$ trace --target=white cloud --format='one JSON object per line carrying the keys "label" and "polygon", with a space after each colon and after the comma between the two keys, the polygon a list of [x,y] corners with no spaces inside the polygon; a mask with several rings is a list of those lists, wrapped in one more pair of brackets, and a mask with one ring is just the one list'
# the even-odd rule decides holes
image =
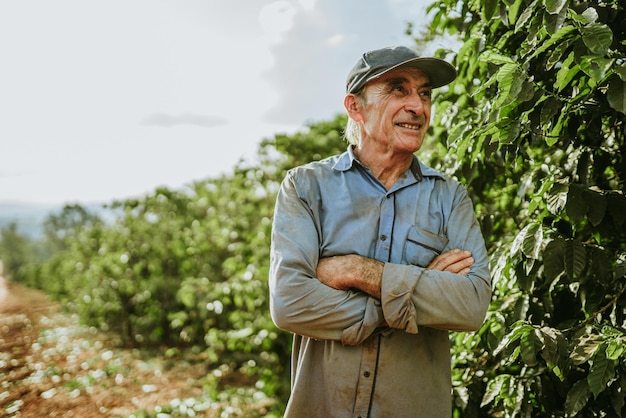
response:
{"label": "white cloud", "polygon": [[293,26],[293,20],[296,13],[295,7],[288,1],[284,0],[275,1],[264,6],[259,13],[259,23],[265,34],[268,38],[270,42],[275,43],[282,41],[284,34],[290,30]]}
{"label": "white cloud", "polygon": [[402,21],[420,18],[407,14],[400,20],[389,2],[409,0],[368,1],[367,8],[362,0],[182,0],[174,2],[162,0],[110,0],[103,2],[31,0],[27,2],[0,2],[0,49],[3,55],[0,73],[0,115],[0,153],[1,157],[0,198],[50,202],[112,199],[144,193],[159,185],[177,187],[185,183],[226,172],[242,157],[254,155],[259,141],[278,133],[292,132],[309,120],[325,120],[342,111],[345,76],[363,50],[391,44],[408,44]]}
{"label": "white cloud", "polygon": [[331,35],[327,40],[327,44],[331,47],[338,47],[342,45],[346,40],[346,35],[341,33],[337,33],[339,34]]}
{"label": "white cloud", "polygon": [[312,11],[314,10],[317,3],[317,0],[298,0],[298,4],[306,11]]}
{"label": "white cloud", "polygon": [[210,128],[226,124],[227,120],[224,118],[217,116],[205,115],[190,113],[185,113],[177,115],[170,115],[163,113],[153,113],[142,120],[141,124],[147,126],[153,126],[170,127],[178,125],[194,125],[196,126]]}

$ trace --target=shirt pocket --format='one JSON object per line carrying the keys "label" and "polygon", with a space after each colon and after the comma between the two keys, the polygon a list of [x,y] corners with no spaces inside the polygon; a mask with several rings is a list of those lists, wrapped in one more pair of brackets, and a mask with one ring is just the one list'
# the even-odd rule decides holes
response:
{"label": "shirt pocket", "polygon": [[404,250],[404,258],[408,264],[425,267],[438,255],[445,249],[449,241],[445,236],[441,236],[432,232],[412,226],[409,230]]}

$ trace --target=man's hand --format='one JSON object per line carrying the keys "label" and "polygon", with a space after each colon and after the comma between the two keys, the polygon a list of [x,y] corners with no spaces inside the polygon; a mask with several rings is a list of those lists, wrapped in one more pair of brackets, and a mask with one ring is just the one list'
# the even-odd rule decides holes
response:
{"label": "man's hand", "polygon": [[356,288],[377,298],[381,298],[381,282],[384,263],[373,259],[353,254],[353,255],[337,256],[320,259],[316,271],[317,277],[319,281],[328,286],[340,290],[347,290],[351,288]]}
{"label": "man's hand", "polygon": [[434,258],[430,264],[425,268],[430,270],[445,271],[460,274],[468,274],[472,265],[475,263],[470,251],[464,251],[457,249],[453,249],[442,254]]}

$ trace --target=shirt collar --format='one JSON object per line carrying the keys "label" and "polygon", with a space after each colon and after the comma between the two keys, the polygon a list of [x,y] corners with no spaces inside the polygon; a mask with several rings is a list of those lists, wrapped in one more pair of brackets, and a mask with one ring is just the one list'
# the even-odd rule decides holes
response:
{"label": "shirt collar", "polygon": [[[414,155],[410,169],[416,180],[420,182],[423,177],[437,177],[445,180],[444,174],[424,164]],[[333,167],[333,169],[340,171],[346,171],[353,167],[354,163],[356,162],[360,164],[353,151],[353,146],[349,144],[347,151],[340,155]]]}

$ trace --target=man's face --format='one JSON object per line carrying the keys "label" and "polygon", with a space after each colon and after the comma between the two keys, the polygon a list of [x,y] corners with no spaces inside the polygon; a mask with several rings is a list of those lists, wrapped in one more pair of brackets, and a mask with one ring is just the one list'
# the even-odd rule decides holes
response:
{"label": "man's face", "polygon": [[400,67],[368,83],[365,88],[365,104],[361,110],[361,114],[364,128],[363,141],[374,141],[392,151],[402,153],[413,153],[421,147],[429,126],[431,113],[431,97],[432,89],[428,78],[421,70],[411,67]]}

